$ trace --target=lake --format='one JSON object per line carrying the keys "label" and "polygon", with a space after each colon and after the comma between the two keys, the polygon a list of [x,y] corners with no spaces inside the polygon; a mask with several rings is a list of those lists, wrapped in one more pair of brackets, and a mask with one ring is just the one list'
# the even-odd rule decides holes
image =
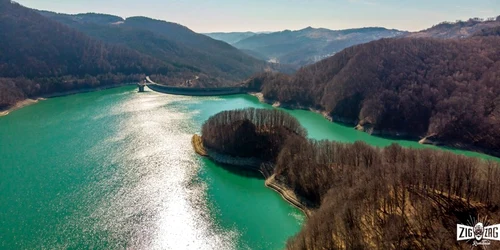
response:
{"label": "lake", "polygon": [[[16,111],[0,119],[0,249],[78,249],[83,248],[106,249],[283,249],[287,239],[299,231],[304,219],[303,214],[283,200],[278,194],[264,186],[264,181],[251,173],[242,173],[218,165],[195,154],[191,146],[191,135],[200,132],[203,122],[220,111],[249,107],[272,108],[249,95],[217,97],[193,97],[166,95],[150,91],[139,94],[134,86],[118,88],[50,99]],[[396,142],[408,147],[429,147],[411,141],[383,139],[325,120],[321,115],[307,111],[286,110],[299,119],[313,139],[330,139],[345,142],[360,140],[376,146],[384,146]],[[494,158],[476,153],[454,150],[458,153],[485,158]]]}

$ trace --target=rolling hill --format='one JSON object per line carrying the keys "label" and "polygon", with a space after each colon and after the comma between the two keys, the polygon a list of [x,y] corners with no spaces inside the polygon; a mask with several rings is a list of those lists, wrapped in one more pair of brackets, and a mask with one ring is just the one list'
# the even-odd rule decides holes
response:
{"label": "rolling hill", "polygon": [[223,42],[215,40],[204,35],[198,34],[179,24],[142,17],[132,17],[125,19],[115,16],[93,13],[72,15],[41,11],[43,15],[66,25],[94,38],[108,43],[123,45],[147,55],[172,64],[189,67],[200,75],[210,80],[206,81],[209,86],[230,85],[247,78],[253,74],[264,70],[268,65],[263,61],[254,58]]}

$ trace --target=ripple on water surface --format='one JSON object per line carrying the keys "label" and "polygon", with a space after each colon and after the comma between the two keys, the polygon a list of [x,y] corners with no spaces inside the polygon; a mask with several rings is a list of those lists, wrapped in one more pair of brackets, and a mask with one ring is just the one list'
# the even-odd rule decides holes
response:
{"label": "ripple on water surface", "polygon": [[[127,117],[120,121],[116,134],[96,145],[90,152],[102,152],[110,149],[110,142],[114,151],[106,160],[108,166],[119,165],[119,169],[114,170],[109,177],[99,182],[89,189],[108,190],[102,197],[96,209],[89,216],[97,222],[92,226],[96,231],[105,228],[112,233],[111,237],[116,237],[117,242],[126,242],[127,247],[149,249],[233,249],[237,233],[217,228],[214,224],[207,209],[206,188],[204,183],[196,180],[200,165],[191,148],[190,138],[195,127],[190,112],[179,112],[180,106],[174,104],[180,101],[185,102],[193,101],[187,97],[164,96],[155,94],[145,95],[129,98],[127,102],[112,109],[110,115]],[[97,169],[96,176],[106,175],[109,169]]]}
{"label": "ripple on water surface", "polygon": [[236,174],[196,155],[190,145],[192,134],[199,132],[202,123],[212,115],[223,110],[248,107],[269,107],[246,95],[227,97],[206,97],[202,98],[171,96],[150,92],[138,94],[132,87],[114,89],[51,99],[17,111],[0,119],[0,194],[0,249],[56,249],[67,248],[124,249],[282,249],[287,239],[299,230],[303,216],[278,195],[265,187],[262,180]]}

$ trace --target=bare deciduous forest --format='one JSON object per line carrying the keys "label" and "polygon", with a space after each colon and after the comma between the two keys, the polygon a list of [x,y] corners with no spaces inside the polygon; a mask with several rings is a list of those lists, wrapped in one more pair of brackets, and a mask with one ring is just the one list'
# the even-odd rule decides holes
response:
{"label": "bare deciduous forest", "polygon": [[305,137],[307,134],[305,130],[295,118],[286,113],[274,110],[243,109],[245,110],[225,111],[215,115],[206,121],[202,127],[203,143],[206,147],[228,155],[242,157],[253,157],[273,162],[276,158],[287,138],[291,136],[298,136]]}
{"label": "bare deciduous forest", "polygon": [[[475,36],[500,36],[500,26],[496,26],[498,27],[486,28],[488,29],[483,29],[477,33],[476,32]],[[500,15],[497,19],[500,23]]]}
{"label": "bare deciduous forest", "polygon": [[0,58],[0,109],[5,108],[22,99],[56,92],[107,85],[139,80],[146,74],[166,74],[175,69],[151,57],[144,56],[137,52],[122,46],[109,45],[90,38],[61,24],[43,17],[34,11],[10,1],[0,0],[0,37],[1,41],[0,48],[1,53]]}
{"label": "bare deciduous forest", "polygon": [[[91,37],[110,44],[124,45],[145,55],[153,57],[178,68],[185,68],[201,78],[209,78],[211,82],[203,81],[210,87],[232,84],[248,78],[256,72],[260,72],[266,67],[266,63],[249,56],[224,42],[218,41],[197,33],[179,24],[142,17],[129,17],[125,19],[117,16],[102,14],[82,14],[72,15],[41,11],[41,14],[51,19],[66,25]],[[174,79],[165,79],[158,82],[174,84]],[[119,21],[121,25],[109,25]]]}
{"label": "bare deciduous forest", "polygon": [[[101,26],[88,22],[79,23],[71,20],[72,15],[62,15],[54,20],[43,16],[35,10],[29,9],[9,0],[0,0],[0,65],[0,110],[8,108],[20,100],[53,94],[53,93],[92,88],[109,85],[136,82],[143,80],[147,74],[157,81],[177,86],[183,84],[188,80],[197,79],[192,87],[208,87],[234,85],[254,73],[263,70],[267,64],[248,56],[226,44],[195,33],[180,25],[151,20],[148,22],[173,28],[176,36],[195,44],[199,47],[209,47],[206,51],[185,46],[153,32],[138,28],[114,28],[108,25]],[[103,21],[113,18],[105,15],[90,14],[83,16],[89,19]],[[143,27],[151,28],[145,19],[136,18],[128,21]]]}
{"label": "bare deciduous forest", "polygon": [[300,233],[289,241],[288,249],[469,249],[470,245],[455,241],[457,223],[466,224],[471,216],[499,220],[500,192],[496,191],[500,181],[500,166],[495,163],[457,155],[443,151],[409,149],[394,145],[381,149],[371,147],[363,143],[347,144],[325,141],[307,141],[302,139],[288,142],[278,157],[275,173],[282,180],[298,194],[311,200],[318,208],[308,220]]}
{"label": "bare deciduous forest", "polygon": [[329,141],[307,140],[305,131],[294,118],[281,111],[249,109],[223,112],[209,119],[203,126],[204,145],[219,152],[242,156],[262,156],[254,151],[257,146],[264,152],[262,141],[258,139],[261,132],[284,127],[295,133],[283,133],[280,140],[267,145],[278,152],[274,158],[262,159],[274,163],[275,178],[307,201],[307,205],[314,211],[298,235],[290,239],[287,245],[287,249],[461,249],[471,248],[468,244],[455,241],[457,223],[466,224],[471,216],[487,217],[491,220],[499,220],[500,191],[496,188],[500,185],[500,164],[431,149],[420,150],[402,147],[396,144],[383,148],[372,147],[362,142],[346,144]]}
{"label": "bare deciduous forest", "polygon": [[[332,57],[301,69],[293,76],[271,73],[265,73],[246,82],[257,91],[261,91],[268,101],[279,101],[282,105],[296,107],[310,107],[326,111],[334,120],[358,124],[386,134],[402,134],[417,138],[431,136],[437,141],[464,148],[481,149],[486,152],[497,155],[500,150],[500,48],[500,36],[476,36],[471,38],[446,40],[419,38],[384,39],[346,49]],[[495,33],[490,30],[485,30],[485,35]]]}
{"label": "bare deciduous forest", "polygon": [[446,21],[433,26],[432,27],[418,32],[414,32],[407,34],[407,37],[420,38],[424,37],[441,38],[441,39],[458,38],[460,39],[469,37],[482,30],[494,27],[498,27],[500,24],[500,17],[496,18],[489,18],[485,19],[476,17],[477,18],[471,18],[465,21],[459,20],[452,22]]}

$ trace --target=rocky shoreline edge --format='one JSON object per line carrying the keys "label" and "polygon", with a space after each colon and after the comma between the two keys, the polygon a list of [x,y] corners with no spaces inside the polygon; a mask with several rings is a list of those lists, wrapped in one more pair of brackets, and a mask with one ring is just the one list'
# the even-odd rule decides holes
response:
{"label": "rocky shoreline edge", "polygon": [[224,156],[220,154],[215,154],[203,146],[202,137],[196,134],[192,138],[192,145],[196,153],[201,156],[209,158],[218,163],[236,166],[245,168],[246,170],[250,170],[257,171],[261,173],[265,179],[265,186],[276,192],[281,195],[282,198],[289,203],[300,210],[308,217],[312,214],[312,210],[306,206],[302,201],[301,203],[301,198],[296,195],[294,191],[281,182],[275,178],[275,174],[266,177],[266,175],[260,170],[258,165],[254,164],[249,164],[247,160],[240,158],[228,156]]}

